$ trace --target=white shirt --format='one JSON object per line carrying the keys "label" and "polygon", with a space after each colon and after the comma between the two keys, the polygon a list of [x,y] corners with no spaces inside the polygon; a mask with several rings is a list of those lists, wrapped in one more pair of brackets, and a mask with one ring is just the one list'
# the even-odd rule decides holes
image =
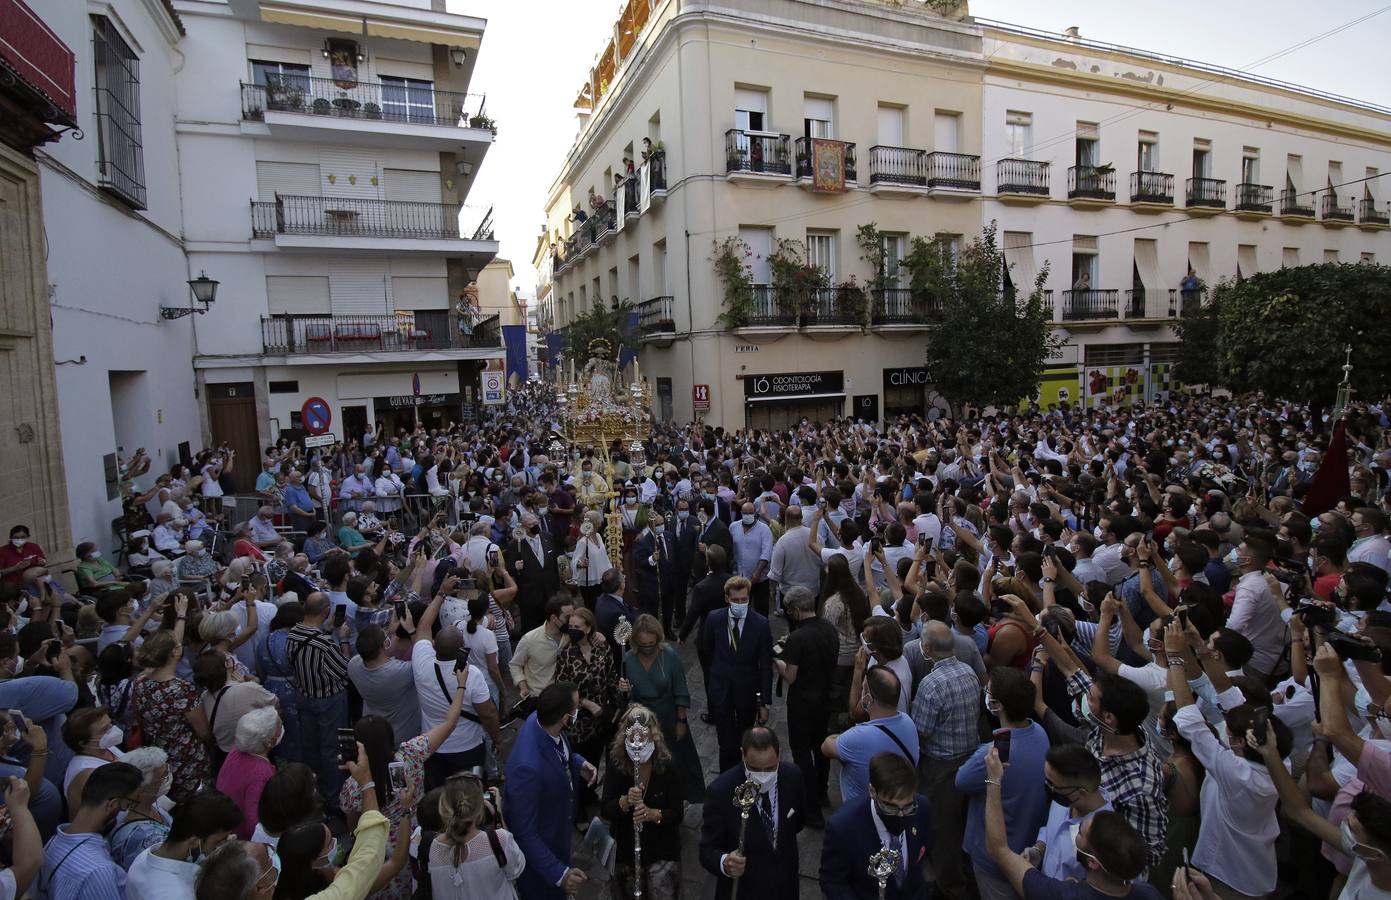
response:
{"label": "white shirt", "polygon": [[941,521],[937,515],[929,512],[916,516],[913,522],[920,539],[923,535],[930,537],[935,548],[940,542],[942,527]]}
{"label": "white shirt", "polygon": [[1103,569],[1091,558],[1078,558],[1073,569],[1073,576],[1084,585],[1093,581],[1106,581],[1106,575]]}
{"label": "white shirt", "polygon": [[279,541],[281,537],[280,533],[276,530],[272,522],[257,515],[250,520],[249,529],[251,540],[258,545],[272,541]]}
{"label": "white shirt", "polygon": [[[452,702],[454,691],[458,690],[453,663],[439,663],[433,643],[427,640],[415,642],[411,663],[421,714],[421,731],[425,732],[442,723]],[[485,734],[481,724],[461,717],[453,732],[437,750],[441,753],[458,753],[470,750],[482,743]],[[489,702],[490,696],[485,677],[477,668],[470,666],[463,706],[464,711],[472,712],[477,704]],[[445,687],[450,688],[450,695],[446,697],[435,672],[442,676]]]}
{"label": "white shirt", "polygon": [[462,623],[460,627],[464,647],[468,652],[468,660],[470,665],[477,668],[486,675],[488,674],[488,655],[498,653],[498,642],[494,631],[489,627],[484,627],[488,624],[486,620],[479,623],[474,633],[469,634],[467,630],[467,622]]}
{"label": "white shirt", "polygon": [[179,860],[172,860],[153,855],[153,846],[141,852],[132,863],[128,872],[125,892],[127,900],[191,900],[195,897],[194,887],[199,868],[197,864]]}
{"label": "white shirt", "polygon": [[306,490],[313,487],[317,492],[320,499],[313,501],[316,508],[322,506],[325,499],[332,497],[332,483],[330,474],[327,470],[317,469],[309,472],[305,479]]}
{"label": "white shirt", "polygon": [[183,540],[181,530],[174,528],[171,523],[157,525],[154,529],[152,535],[153,545],[157,550],[170,553],[179,554],[183,552]]}
{"label": "white shirt", "polygon": [[1287,629],[1275,596],[1271,593],[1263,572],[1255,571],[1243,575],[1237,583],[1233,602],[1227,625],[1248,639],[1254,647],[1250,665],[1260,672],[1269,673],[1273,671],[1283,653]]}
{"label": "white shirt", "polygon": [[[591,587],[597,585],[605,572],[613,567],[603,542],[597,534],[592,536],[592,540],[581,537],[577,543],[573,553],[571,570],[578,585]],[[587,564],[582,568],[576,564],[583,558]]]}
{"label": "white shirt", "polygon": [[1386,571],[1391,575],[1391,541],[1381,535],[1372,535],[1354,542],[1347,554],[1348,563],[1359,562],[1369,563]]}
{"label": "white shirt", "polygon": [[487,570],[487,552],[499,549],[496,544],[485,535],[476,535],[469,538],[463,547],[463,559],[470,570]]}
{"label": "white shirt", "polygon": [[1123,543],[1119,542],[1113,545],[1100,546],[1092,553],[1091,560],[1102,572],[1104,577],[1101,579],[1114,586],[1127,578],[1132,571],[1122,558]]}
{"label": "white shirt", "polygon": [[1197,706],[1190,704],[1178,710],[1173,720],[1181,735],[1188,740],[1207,773],[1200,792],[1200,830],[1192,862],[1195,867],[1224,882],[1236,891],[1254,897],[1270,894],[1276,887],[1277,864],[1275,846],[1280,828],[1276,810],[1279,795],[1264,765],[1239,757],[1216,738],[1208,728]]}

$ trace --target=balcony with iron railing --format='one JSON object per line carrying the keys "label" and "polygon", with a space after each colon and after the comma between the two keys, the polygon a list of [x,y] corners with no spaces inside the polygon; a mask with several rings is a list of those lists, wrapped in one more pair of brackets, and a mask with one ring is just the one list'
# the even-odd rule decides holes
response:
{"label": "balcony with iron railing", "polygon": [[1226,208],[1226,180],[1201,177],[1190,177],[1186,183],[1186,208],[1202,211],[1219,211]]}
{"label": "balcony with iron railing", "polygon": [[270,238],[279,235],[305,235],[390,238],[397,239],[490,241],[494,239],[491,208],[484,212],[471,230],[460,225],[460,214],[466,208],[459,205],[346,197],[332,197],[277,194],[274,202],[251,201],[252,229],[254,238]]}
{"label": "balcony with iron railing", "polygon": [[1302,199],[1308,195],[1303,195],[1291,188],[1284,188],[1281,193],[1281,216],[1294,220],[1311,220],[1315,218],[1316,212],[1313,204]]}
{"label": "balcony with iron railing", "polygon": [[1167,173],[1148,171],[1131,172],[1130,193],[1131,203],[1137,205],[1173,206],[1174,198],[1174,175]]}
{"label": "balcony with iron railing", "polygon": [[622,201],[622,214],[625,219],[640,215],[639,197],[640,193],[638,180],[636,173],[627,179],[613,191],[612,200],[615,206],[615,215],[618,215],[618,203],[621,196]]}
{"label": "balcony with iron railing", "polygon": [[1235,185],[1235,209],[1238,213],[1257,214],[1268,214],[1272,213],[1274,190],[1272,186],[1243,182]]}
{"label": "balcony with iron railing", "polygon": [[1359,203],[1359,224],[1364,226],[1383,227],[1391,224],[1391,202],[1378,208],[1376,199],[1370,198],[1363,198]]}
{"label": "balcony with iron railing", "polygon": [[833,286],[813,289],[809,292],[802,307],[800,323],[803,328],[822,327],[860,327],[864,325],[865,311],[864,306],[865,292],[857,287],[839,287]]}
{"label": "balcony with iron railing", "polygon": [[370,82],[341,82],[335,79],[304,76],[271,76],[265,84],[241,82],[242,119],[271,125],[303,118],[296,125],[315,125],[319,128],[345,127],[357,131],[387,133],[372,123],[456,129],[472,129],[484,135],[457,135],[452,137],[455,143],[466,140],[490,142],[496,135],[496,123],[485,113],[486,95],[431,89],[427,100],[424,90]]}
{"label": "balcony with iron railing", "polygon": [[1107,289],[1070,289],[1063,291],[1063,305],[1060,319],[1065,322],[1075,322],[1119,319],[1119,291]]}
{"label": "balcony with iron railing", "polygon": [[1113,202],[1115,198],[1115,173],[1111,169],[1088,165],[1079,165],[1068,168],[1068,201],[1082,201],[1090,203],[1104,203]]}
{"label": "balcony with iron railing", "polygon": [[[814,169],[811,154],[812,143],[814,139],[806,137],[796,138],[795,145],[796,169],[795,173],[798,179],[813,179]],[[857,181],[856,162],[856,144],[852,142],[831,141],[843,145],[845,155],[844,178],[847,185],[852,185]]]}
{"label": "balcony with iron railing", "polygon": [[646,209],[653,203],[665,198],[667,191],[667,177],[665,165],[666,158],[664,149],[655,149],[643,163],[638,172],[641,208]]}
{"label": "balcony with iron railing", "polygon": [[893,326],[923,326],[939,322],[942,314],[942,304],[940,298],[909,288],[885,288],[871,291],[870,325],[874,327]]}
{"label": "balcony with iron railing", "polygon": [[1134,288],[1126,291],[1125,319],[1159,319],[1173,316],[1177,305],[1177,289]]}
{"label": "balcony with iron railing", "polygon": [[670,296],[660,296],[639,303],[636,308],[639,317],[638,324],[639,331],[646,337],[664,334],[675,334],[675,325],[673,314],[674,297]]}
{"label": "balcony with iron railing", "polygon": [[978,156],[940,151],[929,152],[917,149],[877,145],[870,148],[870,189],[898,186],[914,189],[926,188],[930,191],[980,191],[980,161]]}
{"label": "balcony with iron railing", "polygon": [[1049,163],[1038,161],[1011,158],[999,160],[996,165],[997,173],[997,194],[1036,201],[1047,198],[1050,192],[1049,179]]}
{"label": "balcony with iron railing", "polygon": [[431,311],[399,312],[392,315],[274,315],[261,318],[263,353],[288,356],[333,353],[409,352],[456,349],[493,349],[502,347],[498,315],[481,320],[465,330],[447,310]]}
{"label": "balcony with iron railing", "polygon": [[1336,192],[1330,191],[1321,197],[1321,220],[1326,224],[1341,226],[1354,221],[1354,212],[1350,199],[1347,206],[1341,205]]}
{"label": "balcony with iron railing", "polygon": [[798,317],[795,305],[791,305],[786,308],[778,302],[777,292],[771,284],[753,284],[752,288],[751,309],[742,327],[749,328],[791,328],[796,326]]}
{"label": "balcony with iron railing", "polygon": [[792,175],[791,158],[791,139],[789,135],[729,129],[726,133],[726,174],[732,176],[788,176]]}
{"label": "balcony with iron railing", "polygon": [[1185,317],[1196,313],[1207,299],[1205,290],[1196,289],[1188,290],[1180,289],[1176,291],[1170,291],[1170,304],[1169,317]]}

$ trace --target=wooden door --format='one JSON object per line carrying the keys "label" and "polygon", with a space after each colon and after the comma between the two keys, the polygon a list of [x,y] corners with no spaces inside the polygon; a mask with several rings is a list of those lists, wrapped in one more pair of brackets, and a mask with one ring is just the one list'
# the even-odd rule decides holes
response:
{"label": "wooden door", "polygon": [[250,383],[209,385],[209,409],[213,446],[229,445],[236,453],[237,464],[233,471],[239,484],[250,488],[260,471],[262,453],[259,445],[254,386]]}

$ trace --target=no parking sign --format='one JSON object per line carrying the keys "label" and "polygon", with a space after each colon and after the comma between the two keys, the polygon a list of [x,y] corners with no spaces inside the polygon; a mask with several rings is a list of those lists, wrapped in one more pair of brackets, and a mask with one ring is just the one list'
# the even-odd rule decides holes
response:
{"label": "no parking sign", "polygon": [[329,405],[322,397],[310,397],[303,405],[301,411],[301,422],[304,429],[309,435],[318,435],[325,434],[330,429],[332,422],[332,414]]}

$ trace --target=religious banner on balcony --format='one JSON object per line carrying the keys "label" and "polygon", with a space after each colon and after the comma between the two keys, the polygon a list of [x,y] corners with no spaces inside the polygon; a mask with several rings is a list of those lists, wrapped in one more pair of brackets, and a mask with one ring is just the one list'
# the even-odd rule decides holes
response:
{"label": "religious banner on balcony", "polygon": [[844,192],[846,188],[846,146],[843,142],[825,139],[813,138],[811,142],[811,160],[813,179],[812,189],[817,192]]}
{"label": "religious banner on balcony", "polygon": [[620,182],[617,188],[614,192],[614,200],[616,216],[616,230],[623,231],[626,215],[626,208],[627,198],[623,183]]}
{"label": "religious banner on balcony", "polygon": [[651,194],[651,168],[649,163],[644,163],[638,171],[639,185],[639,210],[640,214],[645,214],[650,206]]}

